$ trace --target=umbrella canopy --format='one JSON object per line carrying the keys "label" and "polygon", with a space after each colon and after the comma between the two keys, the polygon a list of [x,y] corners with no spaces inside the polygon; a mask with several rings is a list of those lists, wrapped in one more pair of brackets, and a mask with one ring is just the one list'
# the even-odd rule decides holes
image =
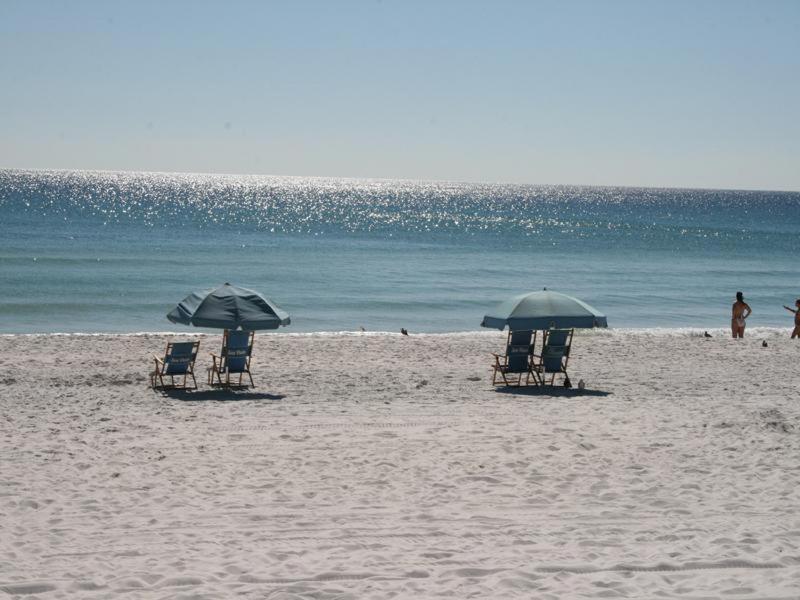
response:
{"label": "umbrella canopy", "polygon": [[290,316],[275,304],[254,291],[227,283],[216,289],[193,293],[180,302],[166,317],[172,322],[200,327],[214,328],[256,330],[277,329],[280,325],[290,325]]}
{"label": "umbrella canopy", "polygon": [[502,330],[507,325],[510,330],[531,330],[607,327],[607,318],[589,305],[573,297],[556,292],[545,290],[516,296],[500,303],[484,317],[480,326]]}

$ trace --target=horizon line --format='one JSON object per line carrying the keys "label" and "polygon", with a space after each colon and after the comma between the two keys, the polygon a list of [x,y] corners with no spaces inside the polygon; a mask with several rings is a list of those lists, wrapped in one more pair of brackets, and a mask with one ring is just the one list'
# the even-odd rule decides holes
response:
{"label": "horizon line", "polygon": [[708,187],[648,185],[602,184],[561,183],[528,183],[500,181],[443,179],[427,179],[403,177],[383,177],[332,175],[288,175],[261,173],[202,171],[165,171],[145,169],[138,170],[132,169],[53,168],[45,167],[0,167],[0,171],[64,172],[85,173],[131,173],[165,175],[207,175],[223,177],[262,177],[308,179],[333,179],[363,181],[410,182],[428,184],[446,184],[506,186],[594,188],[660,190],[711,191],[786,193],[791,194],[800,193],[800,189],[795,190],[785,189]]}

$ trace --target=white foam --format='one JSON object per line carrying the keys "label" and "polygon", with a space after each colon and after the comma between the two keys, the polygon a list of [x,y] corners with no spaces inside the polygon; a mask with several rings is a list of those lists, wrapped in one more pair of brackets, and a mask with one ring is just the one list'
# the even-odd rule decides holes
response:
{"label": "white foam", "polygon": [[[606,336],[615,337],[638,336],[661,337],[703,337],[706,331],[714,337],[730,337],[730,328],[666,327],[651,327],[649,328],[613,328],[577,329],[575,334],[583,336]],[[166,336],[198,337],[219,335],[223,332],[188,330],[180,331],[97,332],[66,332],[6,333],[0,334],[0,338],[79,337],[143,337]],[[348,337],[401,337],[402,333],[391,331],[351,331],[345,330],[333,331],[295,332],[284,330],[257,331],[258,335],[266,335],[280,337],[321,337],[325,338]],[[500,331],[492,329],[473,330],[448,332],[421,332],[409,331],[411,337],[453,337],[496,336]],[[748,327],[745,336],[750,337],[763,337],[788,336],[791,331],[790,327]]]}

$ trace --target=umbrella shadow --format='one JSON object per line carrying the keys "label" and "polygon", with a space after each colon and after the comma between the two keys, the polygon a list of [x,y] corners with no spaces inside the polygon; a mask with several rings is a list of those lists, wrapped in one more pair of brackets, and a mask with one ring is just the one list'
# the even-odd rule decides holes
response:
{"label": "umbrella shadow", "polygon": [[282,394],[273,394],[261,392],[247,391],[235,388],[226,388],[224,389],[198,390],[163,390],[162,394],[167,397],[178,400],[185,401],[242,401],[265,400],[276,401],[284,399],[286,396]]}
{"label": "umbrella shadow", "polygon": [[540,397],[561,397],[565,398],[584,397],[606,397],[612,394],[606,391],[598,390],[570,388],[551,386],[537,387],[539,386],[515,387],[510,386],[494,388],[497,393],[525,396]]}

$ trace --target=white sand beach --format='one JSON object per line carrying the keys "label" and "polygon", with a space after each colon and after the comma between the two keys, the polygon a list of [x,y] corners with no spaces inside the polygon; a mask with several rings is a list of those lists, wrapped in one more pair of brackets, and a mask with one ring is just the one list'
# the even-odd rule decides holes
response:
{"label": "white sand beach", "polygon": [[0,596],[27,598],[375,598],[797,598],[800,594],[800,413],[797,370],[800,345],[784,332],[762,332],[737,342],[718,331],[711,340],[696,335],[618,331],[576,335],[570,369],[574,383],[583,377],[587,391],[496,391],[490,384],[490,352],[503,349],[504,334],[425,335],[257,335],[253,369],[257,389],[235,394],[211,390],[203,382],[209,352],[219,350],[220,336],[202,336],[196,393],[163,395],[147,387],[152,353],[162,353],[168,336],[2,336],[0,349]]}

